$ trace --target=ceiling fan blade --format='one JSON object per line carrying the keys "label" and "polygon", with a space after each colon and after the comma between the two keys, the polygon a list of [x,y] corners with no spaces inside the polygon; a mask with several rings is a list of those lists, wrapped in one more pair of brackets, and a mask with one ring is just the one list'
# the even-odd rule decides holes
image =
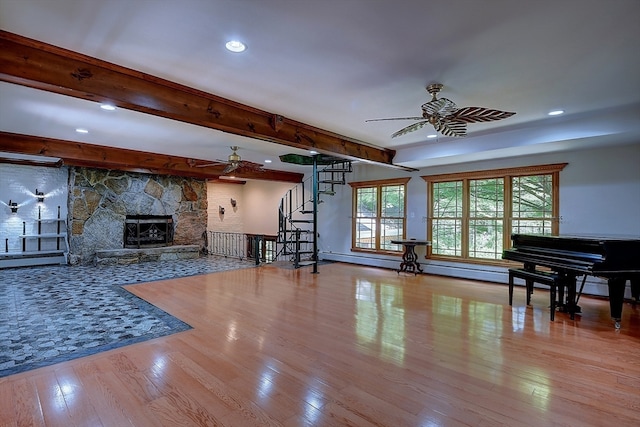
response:
{"label": "ceiling fan blade", "polygon": [[493,121],[505,119],[512,116],[517,113],[503,111],[481,107],[464,107],[451,114],[451,120],[460,121],[467,123],[473,123]]}
{"label": "ceiling fan blade", "polygon": [[417,116],[419,117],[405,117],[393,118],[389,118],[373,119],[365,120],[365,122],[382,121],[402,120],[422,120],[425,118],[421,116]]}
{"label": "ceiling fan blade", "polygon": [[225,174],[235,171],[241,165],[238,163],[229,163],[225,168],[222,173]]}
{"label": "ceiling fan blade", "polygon": [[422,121],[418,122],[401,129],[398,131],[392,134],[392,138],[398,137],[417,130],[429,123],[428,121]]}
{"label": "ceiling fan blade", "polygon": [[430,101],[422,105],[422,109],[426,116],[438,115],[442,116],[446,116],[452,114],[457,110],[457,105],[450,100],[446,98],[442,98]]}
{"label": "ceiling fan blade", "polygon": [[465,107],[459,109],[455,103],[449,99],[436,97],[444,85],[438,83],[434,83],[427,86],[427,91],[432,95],[432,99],[421,106],[422,112],[422,117],[404,117],[367,120],[365,121],[409,120],[419,120],[418,122],[405,127],[392,134],[392,138],[398,137],[417,130],[430,123],[434,126],[435,130],[445,136],[458,137],[464,137],[467,133],[467,124],[471,123],[486,122],[505,119],[515,114],[514,112],[509,112],[481,107]]}
{"label": "ceiling fan blade", "polygon": [[252,170],[257,171],[262,171],[264,166],[263,164],[253,162],[249,161],[240,161],[239,164],[239,168],[243,168]]}
{"label": "ceiling fan blade", "polygon": [[444,119],[437,122],[434,126],[436,130],[445,136],[458,137],[462,137],[466,136],[466,123],[461,121],[453,120],[448,120]]}
{"label": "ceiling fan blade", "polygon": [[195,167],[205,167],[216,166],[226,164],[228,163],[225,161],[216,160],[208,163],[198,164],[195,165]]}

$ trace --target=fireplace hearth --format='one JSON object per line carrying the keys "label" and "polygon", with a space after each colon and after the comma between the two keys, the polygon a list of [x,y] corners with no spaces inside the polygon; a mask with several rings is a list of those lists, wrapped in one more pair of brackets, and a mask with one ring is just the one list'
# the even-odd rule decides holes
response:
{"label": "fireplace hearth", "polygon": [[124,237],[124,248],[146,248],[170,246],[173,242],[173,219],[171,215],[127,215],[125,220]]}

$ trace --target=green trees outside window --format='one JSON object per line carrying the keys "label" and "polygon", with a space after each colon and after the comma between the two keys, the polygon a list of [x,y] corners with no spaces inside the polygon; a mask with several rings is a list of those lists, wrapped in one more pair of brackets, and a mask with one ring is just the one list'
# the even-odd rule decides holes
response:
{"label": "green trees outside window", "polygon": [[430,257],[456,258],[480,261],[493,261],[500,260],[504,249],[510,247],[510,237],[512,233],[540,234],[558,234],[558,187],[559,173],[567,164],[550,165],[444,175],[423,176],[428,186],[428,239],[432,242]]}
{"label": "green trees outside window", "polygon": [[389,243],[393,240],[404,239],[406,227],[406,184],[410,178],[350,183],[353,189],[353,199],[352,250],[366,250],[376,252],[397,252],[402,250],[402,246]]}

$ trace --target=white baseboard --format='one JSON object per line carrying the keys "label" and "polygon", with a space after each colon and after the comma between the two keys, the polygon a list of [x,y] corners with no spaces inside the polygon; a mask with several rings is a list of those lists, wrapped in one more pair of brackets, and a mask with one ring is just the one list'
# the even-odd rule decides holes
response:
{"label": "white baseboard", "polygon": [[[451,262],[422,260],[420,264],[425,273],[464,279],[486,281],[507,284],[508,280],[507,267],[487,266],[475,264],[455,263]],[[393,257],[361,253],[350,253],[320,252],[319,257],[323,260],[335,261],[398,270],[401,260],[399,257]],[[587,277],[582,294],[608,297],[608,288],[606,280],[590,276]],[[626,288],[625,297],[630,298],[630,289]],[[516,279],[516,284],[524,286],[524,281]],[[578,277],[578,291],[582,283],[582,278]]]}

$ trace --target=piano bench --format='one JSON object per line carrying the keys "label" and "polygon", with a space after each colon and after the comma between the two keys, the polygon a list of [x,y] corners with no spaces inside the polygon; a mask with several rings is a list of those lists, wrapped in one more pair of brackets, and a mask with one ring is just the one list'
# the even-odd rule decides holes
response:
{"label": "piano bench", "polygon": [[558,289],[562,284],[558,274],[550,272],[545,272],[533,270],[529,270],[518,268],[508,269],[509,275],[509,305],[512,305],[514,282],[514,278],[519,278],[525,280],[526,286],[526,302],[529,306],[534,283],[539,283],[550,287],[550,320],[554,322],[556,307],[556,297]]}

